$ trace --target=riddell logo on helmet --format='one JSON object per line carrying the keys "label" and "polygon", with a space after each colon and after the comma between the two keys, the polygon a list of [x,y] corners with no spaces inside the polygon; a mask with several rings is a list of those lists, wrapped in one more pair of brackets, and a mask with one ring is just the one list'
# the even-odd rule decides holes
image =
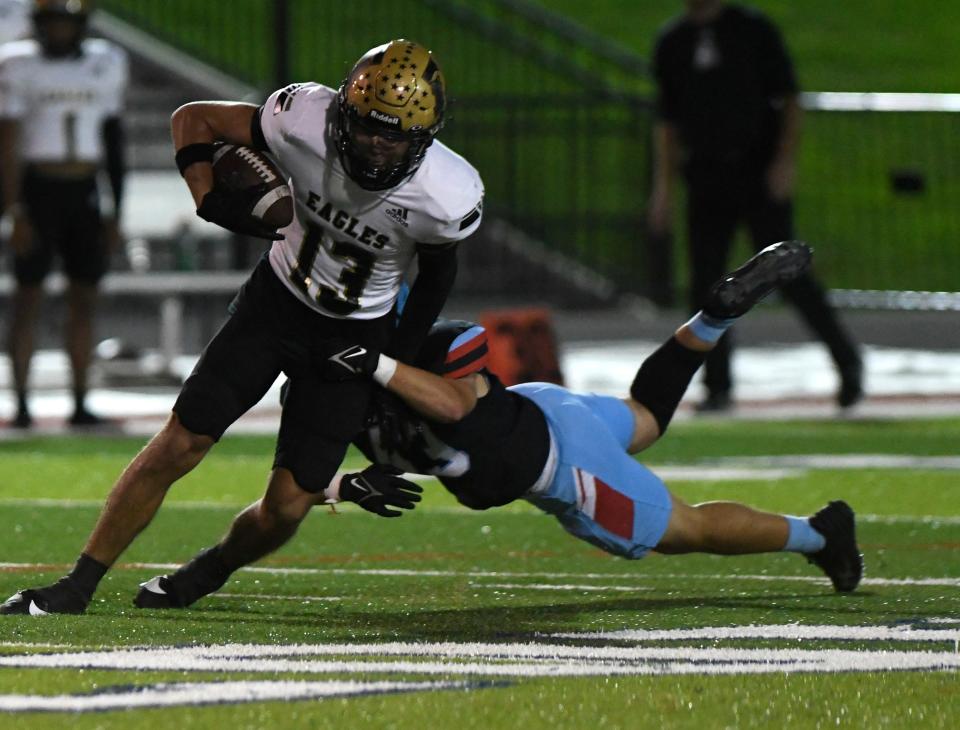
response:
{"label": "riddell logo on helmet", "polygon": [[397,117],[385,114],[375,110],[370,110],[370,117],[378,121],[398,127],[400,126],[401,120]]}

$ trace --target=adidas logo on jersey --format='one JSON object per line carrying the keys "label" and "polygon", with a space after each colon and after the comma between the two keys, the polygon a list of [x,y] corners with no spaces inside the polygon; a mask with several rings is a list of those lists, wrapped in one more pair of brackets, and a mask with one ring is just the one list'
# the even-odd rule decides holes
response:
{"label": "adidas logo on jersey", "polygon": [[385,215],[405,227],[408,227],[407,217],[408,213],[408,209],[400,207],[396,208],[385,209]]}

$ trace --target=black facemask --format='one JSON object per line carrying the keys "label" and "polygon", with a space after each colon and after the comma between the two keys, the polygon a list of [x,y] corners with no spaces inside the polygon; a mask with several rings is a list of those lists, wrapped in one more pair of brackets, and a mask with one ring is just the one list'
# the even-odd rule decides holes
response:
{"label": "black facemask", "polygon": [[[360,118],[352,108],[347,108],[341,95],[338,106],[338,113],[336,143],[341,162],[347,175],[364,189],[375,191],[389,189],[396,186],[414,174],[422,162],[428,148],[433,140],[433,134],[426,131],[415,133],[400,133],[393,129],[375,127]],[[353,131],[359,127],[372,134],[408,141],[410,146],[403,158],[397,162],[382,166],[374,166],[354,142]]]}
{"label": "black facemask", "polygon": [[[62,58],[74,56],[79,54],[82,42],[86,34],[87,26],[87,17],[60,13],[37,13],[33,15],[36,37],[43,50],[45,56],[52,58]],[[71,25],[74,33],[70,34],[62,32],[52,32],[54,24]]]}

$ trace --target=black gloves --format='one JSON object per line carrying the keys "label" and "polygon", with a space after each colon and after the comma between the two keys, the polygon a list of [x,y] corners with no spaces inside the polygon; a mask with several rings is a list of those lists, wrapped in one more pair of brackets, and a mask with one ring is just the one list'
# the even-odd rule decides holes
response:
{"label": "black gloves", "polygon": [[402,512],[388,509],[388,505],[405,509],[414,509],[417,502],[421,501],[422,488],[418,485],[402,478],[386,472],[382,467],[371,465],[361,472],[344,474],[341,479],[339,490],[339,500],[354,502],[366,510],[385,517],[400,517]]}
{"label": "black gloves", "polygon": [[336,352],[326,356],[320,365],[320,373],[322,378],[329,381],[340,382],[363,376],[371,376],[375,371],[378,365],[380,357],[380,351],[360,345],[348,345],[344,342],[335,345]]}
{"label": "black gloves", "polygon": [[215,188],[204,196],[197,211],[198,216],[237,234],[273,240],[280,240],[284,237],[263,221],[250,213],[256,201],[268,191],[267,185],[260,185],[245,190],[231,191]]}

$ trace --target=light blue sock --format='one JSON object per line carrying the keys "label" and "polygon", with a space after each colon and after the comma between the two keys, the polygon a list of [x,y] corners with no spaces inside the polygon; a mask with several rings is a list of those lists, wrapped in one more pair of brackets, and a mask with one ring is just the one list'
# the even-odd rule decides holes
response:
{"label": "light blue sock", "polygon": [[709,343],[716,343],[736,320],[736,318],[722,319],[718,319],[710,316],[701,310],[691,319],[686,324],[697,338]]}
{"label": "light blue sock", "polygon": [[789,527],[788,539],[782,551],[795,552],[807,554],[818,552],[825,547],[825,538],[810,525],[809,519],[805,517],[785,516]]}

